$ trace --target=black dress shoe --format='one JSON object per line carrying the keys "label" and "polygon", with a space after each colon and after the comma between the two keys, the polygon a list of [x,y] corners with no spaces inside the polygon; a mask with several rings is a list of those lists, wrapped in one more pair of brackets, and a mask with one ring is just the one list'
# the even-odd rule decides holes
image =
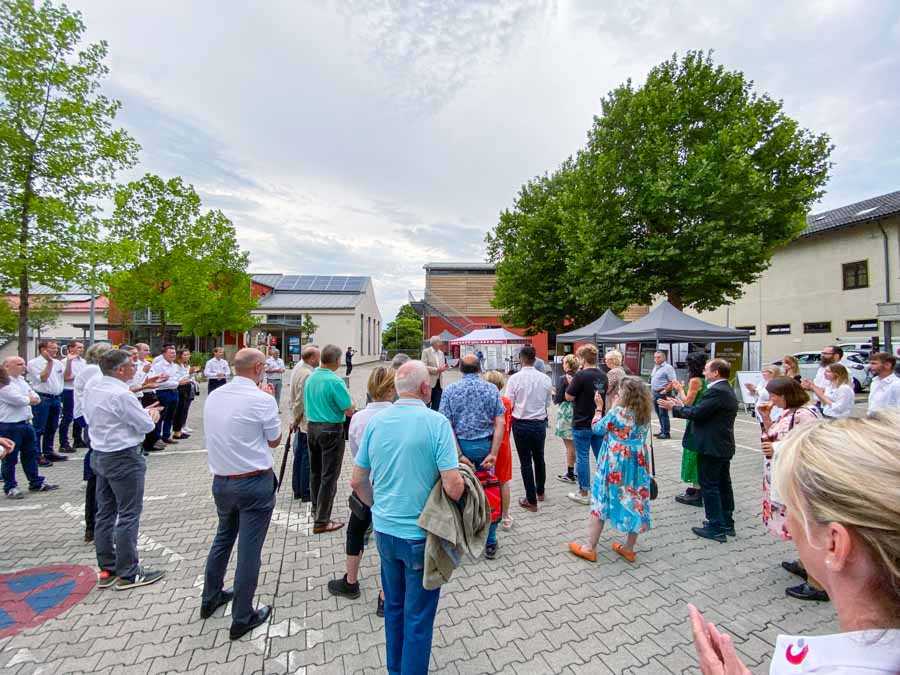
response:
{"label": "black dress shoe", "polygon": [[[726,526],[726,527],[722,528],[722,532],[728,536],[732,537],[736,537],[736,533],[735,530],[734,525]],[[708,521],[703,520],[703,527],[710,530]]]}
{"label": "black dress shoe", "polygon": [[716,541],[723,543],[727,543],[727,538],[724,532],[723,532],[705,527],[692,527],[691,529],[694,534],[700,537]]}
{"label": "black dress shoe", "polygon": [[83,448],[87,448],[87,445],[81,440],[76,440],[73,445],[74,448],[77,449]]}
{"label": "black dress shoe", "polygon": [[60,452],[62,453],[71,454],[76,453],[76,451],[73,447],[69,446],[61,446],[60,448]]}
{"label": "black dress shoe", "polygon": [[675,501],[682,504],[700,507],[703,507],[702,495],[698,492],[689,495],[687,492],[683,494],[675,496]]}
{"label": "black dress shoe", "polygon": [[226,604],[232,600],[234,596],[233,588],[231,588],[226,590],[220,591],[216,599],[212,602],[208,604],[205,603],[201,605],[200,615],[203,620],[207,619],[212,616],[215,611],[220,607]]}
{"label": "black dress shoe", "polygon": [[231,640],[236,640],[240,638],[257,627],[263,624],[269,619],[271,612],[271,606],[265,605],[251,615],[251,619],[249,623],[243,624],[233,623],[230,628],[229,636]]}
{"label": "black dress shoe", "polygon": [[655,438],[663,440],[670,439],[670,434],[658,433],[654,434]]}
{"label": "black dress shoe", "polygon": [[783,561],[781,564],[782,568],[791,573],[805,580],[808,578],[807,571],[800,561]]}
{"label": "black dress shoe", "polygon": [[46,459],[55,462],[62,461],[66,461],[69,459],[67,456],[63,455],[53,452],[44,455]]}
{"label": "black dress shoe", "polygon": [[37,458],[38,465],[42,467],[52,467],[53,463],[42,455]]}
{"label": "black dress shoe", "polygon": [[787,596],[797,599],[824,602],[829,601],[829,597],[826,591],[814,588],[805,582],[795,587],[788,587],[785,592]]}

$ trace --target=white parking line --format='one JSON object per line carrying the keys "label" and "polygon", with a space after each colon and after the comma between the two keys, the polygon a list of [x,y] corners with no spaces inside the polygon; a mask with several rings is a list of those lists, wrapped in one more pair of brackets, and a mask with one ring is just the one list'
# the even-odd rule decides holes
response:
{"label": "white parking line", "polygon": [[[161,501],[170,498],[170,495],[155,495],[153,496],[145,496],[144,499],[145,502],[150,501]],[[175,498],[184,497],[188,494],[184,492],[176,495],[171,495],[171,497]]]}
{"label": "white parking line", "polygon": [[45,504],[39,503],[41,504],[32,504],[16,506],[8,507],[0,507],[0,512],[13,512],[20,511],[39,510],[45,507]]}

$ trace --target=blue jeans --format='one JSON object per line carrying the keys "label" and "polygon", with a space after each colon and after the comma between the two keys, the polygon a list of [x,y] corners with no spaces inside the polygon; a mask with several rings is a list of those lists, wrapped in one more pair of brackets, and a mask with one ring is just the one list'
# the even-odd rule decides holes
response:
{"label": "blue jeans", "polygon": [[601,436],[595,436],[590,428],[573,428],[573,442],[575,447],[576,457],[576,471],[579,489],[582,493],[590,491],[591,478],[591,474],[589,450],[597,462],[602,442]]}
{"label": "blue jeans", "polygon": [[44,482],[44,478],[39,475],[37,461],[37,449],[33,427],[28,421],[10,423],[0,423],[0,437],[7,437],[15,443],[15,449],[0,462],[2,469],[3,489],[6,494],[17,485],[15,474],[15,468],[20,456],[21,458],[23,469],[31,487],[38,487]]}
{"label": "blue jeans", "polygon": [[32,408],[33,418],[32,422],[35,434],[36,449],[46,455],[52,454],[54,439],[59,423],[61,408],[61,397],[44,394],[39,394],[40,402]]}
{"label": "blue jeans", "polygon": [[253,610],[253,600],[257,586],[261,560],[261,552],[267,533],[275,503],[276,478],[271,471],[257,476],[235,479],[214,476],[212,490],[218,516],[218,528],[207,559],[202,598],[203,603],[212,604],[223,589],[225,574],[234,544],[238,539],[238,549],[234,580],[234,598],[232,606],[232,621],[237,624],[246,624],[250,622]]}
{"label": "blue jeans", "polygon": [[[470,460],[475,466],[476,470],[480,469],[481,462],[487,457],[490,452],[492,437],[485,437],[480,439],[457,439],[463,456]],[[486,545],[496,545],[497,541],[497,529],[498,523],[492,522],[489,528]]]}
{"label": "blue jeans", "polygon": [[376,531],[376,541],[381,561],[381,576],[385,599],[385,625],[387,668],[389,673],[405,675],[425,675],[428,671],[432,642],[433,627],[441,589],[427,590],[423,588],[423,579],[425,540],[406,540]]}
{"label": "blue jeans", "polygon": [[297,430],[295,433],[293,445],[294,456],[294,460],[292,468],[292,486],[294,499],[299,498],[303,501],[307,502],[311,501],[310,484],[310,467],[308,441],[307,434]]}
{"label": "blue jeans", "polygon": [[667,436],[670,435],[670,424],[669,411],[658,406],[658,402],[659,400],[667,397],[667,394],[655,392],[653,394],[653,404],[660,423],[660,433]]}
{"label": "blue jeans", "polygon": [[162,407],[162,411],[158,422],[156,428],[157,433],[162,440],[169,440],[171,436],[173,424],[179,400],[178,389],[166,389],[164,390],[157,390],[157,399]]}

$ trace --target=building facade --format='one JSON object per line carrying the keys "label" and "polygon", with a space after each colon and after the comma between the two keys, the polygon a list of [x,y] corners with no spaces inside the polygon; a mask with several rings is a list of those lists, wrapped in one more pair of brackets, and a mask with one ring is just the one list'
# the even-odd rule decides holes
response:
{"label": "building facade", "polygon": [[[302,344],[313,343],[320,345],[335,344],[345,350],[349,346],[355,350],[354,363],[363,363],[379,360],[381,356],[382,315],[378,306],[371,277],[365,276],[337,276],[253,274],[254,289],[261,288],[258,305],[251,313],[259,319],[259,323],[246,338],[251,345],[276,345],[287,364],[298,361]],[[303,331],[304,320],[307,315],[317,327],[311,336]]]}
{"label": "building facade", "polygon": [[[761,341],[763,362],[776,360],[785,354],[818,349],[828,344],[856,343],[876,340],[882,349],[888,336],[895,354],[900,343],[900,322],[879,318],[879,305],[897,302],[900,279],[900,190],[809,217],[807,227],[800,237],[775,253],[769,267],[756,283],[747,286],[742,297],[730,305],[695,315],[713,323],[751,330],[755,339]],[[882,315],[889,316],[887,307],[881,307]]]}
{"label": "building facade", "polygon": [[[459,337],[478,328],[504,328],[518,335],[526,335],[526,328],[504,324],[500,317],[501,311],[491,306],[496,282],[495,265],[486,263],[428,263],[424,267],[426,273],[424,291],[410,291],[410,302],[422,317],[425,338],[436,335]],[[548,333],[542,332],[530,337],[540,358],[548,359]]]}

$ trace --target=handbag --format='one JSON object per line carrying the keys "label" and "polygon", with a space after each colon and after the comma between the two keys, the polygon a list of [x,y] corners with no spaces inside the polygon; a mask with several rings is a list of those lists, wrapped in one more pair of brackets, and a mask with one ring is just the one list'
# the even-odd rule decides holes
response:
{"label": "handbag", "polygon": [[348,505],[351,512],[359,521],[369,521],[371,517],[371,508],[362,501],[355,492],[351,492],[348,498]]}
{"label": "handbag", "polygon": [[651,500],[656,500],[658,496],[658,485],[655,476],[655,462],[654,449],[652,435],[648,430],[648,436],[650,439],[650,459],[651,479],[649,491]]}

